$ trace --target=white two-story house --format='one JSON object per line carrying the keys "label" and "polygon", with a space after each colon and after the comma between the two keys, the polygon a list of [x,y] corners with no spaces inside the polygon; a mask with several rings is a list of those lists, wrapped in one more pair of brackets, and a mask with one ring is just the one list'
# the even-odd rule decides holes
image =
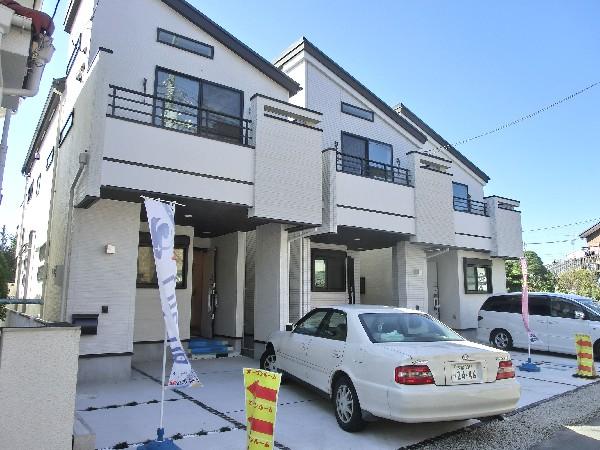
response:
{"label": "white two-story house", "polygon": [[72,46],[64,77],[54,82],[23,167],[27,182],[19,237],[17,279],[19,298],[42,298],[42,306],[28,306],[26,312],[82,325],[80,378],[127,377],[133,360],[160,355],[163,328],[147,222],[141,196],[176,201],[179,326],[183,341],[195,336],[218,337],[259,356],[270,333],[315,307],[338,303],[378,303],[418,308],[436,314],[456,328],[474,327],[478,308],[489,293],[505,291],[504,259],[521,255],[521,227],[517,201],[482,195],[487,176],[405,107],[391,108],[304,38],[272,64],[183,0],[149,0],[111,1],[72,0],[65,24]]}

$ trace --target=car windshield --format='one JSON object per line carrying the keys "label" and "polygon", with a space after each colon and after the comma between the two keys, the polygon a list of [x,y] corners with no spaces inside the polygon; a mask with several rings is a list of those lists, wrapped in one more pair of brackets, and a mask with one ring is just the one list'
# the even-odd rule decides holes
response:
{"label": "car windshield", "polygon": [[365,313],[359,315],[360,320],[370,340],[375,343],[398,342],[422,342],[455,341],[464,340],[461,336],[449,328],[425,314],[407,313],[399,313]]}

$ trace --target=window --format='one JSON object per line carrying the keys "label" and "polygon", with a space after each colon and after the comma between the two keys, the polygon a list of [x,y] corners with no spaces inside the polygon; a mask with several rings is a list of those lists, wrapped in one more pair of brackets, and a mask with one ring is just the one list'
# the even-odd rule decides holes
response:
{"label": "window", "polygon": [[345,265],[346,255],[344,252],[327,250],[318,250],[316,249],[312,251],[312,291],[345,292]]}
{"label": "window", "polygon": [[462,337],[449,328],[425,314],[397,313],[367,313],[358,315],[360,320],[366,333],[371,341],[375,343],[394,342],[426,342],[449,341],[460,341],[464,340]]}
{"label": "window", "polygon": [[551,316],[554,317],[564,318],[575,319],[575,313],[576,311],[580,313],[585,317],[585,314],[583,308],[573,303],[564,300],[552,298],[550,303],[551,305]]}
{"label": "window", "polygon": [[544,296],[534,295],[528,297],[528,306],[529,306],[528,310],[530,315],[545,316],[550,316],[550,300]]}
{"label": "window", "polygon": [[392,168],[393,148],[391,145],[343,132],[341,137],[342,147],[342,170],[343,172],[366,176],[373,178],[387,180],[393,180]]}
{"label": "window", "polygon": [[453,200],[454,210],[458,211],[469,212],[469,201],[468,186],[464,184],[460,183],[453,182]]}
{"label": "window", "polygon": [[41,186],[41,174],[39,174],[37,178],[35,191],[35,195],[38,196],[40,192]]}
{"label": "window", "polygon": [[[140,233],[140,238],[138,251],[137,272],[137,288],[158,288],[156,271],[153,250],[150,235],[149,233]],[[187,255],[190,240],[188,236],[175,236],[174,255],[176,262],[177,271],[176,278],[176,289],[185,289],[187,285]]]}
{"label": "window", "polygon": [[32,181],[27,191],[27,201],[28,203],[31,199],[33,195],[33,190],[34,188],[33,181]]}
{"label": "window", "polygon": [[302,319],[298,323],[294,329],[294,333],[306,335],[316,336],[318,330],[321,323],[325,317],[328,312],[327,310],[314,310],[309,313]]}
{"label": "window", "polygon": [[49,153],[47,157],[46,164],[46,170],[48,170],[52,164],[53,163],[54,155],[54,146]]}
{"label": "window", "polygon": [[68,135],[73,125],[74,115],[74,109],[69,115],[63,127],[60,132],[59,145],[60,147]]}
{"label": "window", "polygon": [[323,338],[341,341],[345,341],[347,333],[347,323],[346,314],[339,311],[332,311],[326,319],[323,322],[320,328],[319,337],[323,337]]}
{"label": "window", "polygon": [[66,76],[68,76],[74,64],[78,54],[81,48],[82,35],[80,32],[77,42],[75,43],[73,51],[68,62],[68,64],[66,70]]}
{"label": "window", "polygon": [[481,309],[484,311],[500,312],[515,313],[520,313],[521,309],[521,297],[512,295],[511,296],[504,295],[498,296],[490,297],[484,304]]}
{"label": "window", "polygon": [[464,258],[463,260],[465,293],[492,293],[491,261],[489,260]]}
{"label": "window", "polygon": [[344,113],[363,119],[373,122],[374,120],[374,115],[373,111],[368,110],[342,102],[341,105],[341,111]]}
{"label": "window", "polygon": [[238,143],[243,140],[243,128],[242,124],[243,106],[243,92],[238,90],[163,69],[157,68],[155,95],[162,98],[155,101],[155,124],[161,126],[191,133],[202,133],[228,141]]}
{"label": "window", "polygon": [[192,53],[212,59],[214,56],[214,47],[212,46],[178,34],[159,28],[157,29],[157,41]]}

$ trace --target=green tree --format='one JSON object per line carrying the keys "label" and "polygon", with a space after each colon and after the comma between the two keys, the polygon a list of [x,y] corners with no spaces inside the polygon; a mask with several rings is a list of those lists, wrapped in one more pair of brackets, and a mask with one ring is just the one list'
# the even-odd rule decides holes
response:
{"label": "green tree", "polygon": [[598,276],[595,272],[588,269],[574,269],[565,272],[559,275],[556,286],[556,291],[559,292],[575,294],[600,300],[600,287],[598,283]]}
{"label": "green tree", "polygon": [[[527,261],[528,271],[528,288],[530,291],[545,292],[554,292],[555,278],[549,270],[544,265],[540,257],[533,251],[525,251],[524,255]],[[522,273],[519,260],[508,260],[505,262],[506,272],[506,279],[507,289],[510,293],[522,290]]]}

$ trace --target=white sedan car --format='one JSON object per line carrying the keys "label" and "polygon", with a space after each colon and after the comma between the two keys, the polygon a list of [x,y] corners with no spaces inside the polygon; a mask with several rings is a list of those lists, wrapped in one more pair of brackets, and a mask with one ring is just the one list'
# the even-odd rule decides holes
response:
{"label": "white sedan car", "polygon": [[314,387],[334,400],[335,416],[341,428],[347,431],[357,431],[363,428],[368,420],[378,417],[404,422],[433,422],[485,417],[499,415],[514,410],[521,394],[509,353],[465,340],[445,325],[423,312],[407,309],[365,305],[346,305],[312,310],[294,325],[291,330],[276,332],[271,335],[260,361],[262,369],[282,372]]}

